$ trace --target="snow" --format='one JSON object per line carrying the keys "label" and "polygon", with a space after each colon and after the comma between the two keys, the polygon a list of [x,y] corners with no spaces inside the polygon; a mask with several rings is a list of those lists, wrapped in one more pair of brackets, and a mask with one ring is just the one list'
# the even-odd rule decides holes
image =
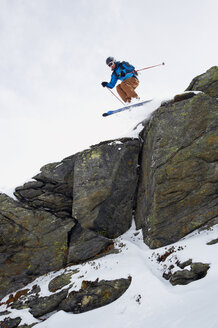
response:
{"label": "snow", "polygon": [[[80,290],[82,280],[113,279],[132,277],[131,285],[125,293],[116,301],[106,306],[81,314],[66,313],[62,311],[55,312],[45,321],[36,326],[40,328],[58,328],[62,326],[69,328],[78,326],[82,328],[109,328],[113,327],[142,328],[147,327],[160,328],[218,328],[217,312],[218,300],[217,292],[218,288],[218,265],[217,260],[218,244],[207,246],[208,242],[218,237],[218,225],[206,231],[192,233],[178,242],[171,245],[154,250],[149,249],[144,243],[141,231],[136,231],[133,223],[131,229],[115,240],[115,248],[119,249],[119,253],[105,256],[96,260],[73,266],[48,274],[37,279],[26,287],[30,288],[37,283],[41,288],[40,297],[52,294],[48,290],[48,284],[51,279],[62,273],[77,269],[80,270],[72,276],[71,283],[75,283],[70,290]],[[162,277],[165,265],[175,264],[177,260],[181,262],[190,258],[195,262],[210,263],[210,268],[206,277],[184,286],[173,286]],[[13,317],[22,316],[23,322],[31,323],[31,315],[26,310],[22,311],[13,310]],[[174,245],[176,251],[169,256],[165,262],[158,263],[157,256],[164,253]],[[39,321],[32,317],[32,323]],[[4,306],[0,306],[0,311],[5,310]],[[7,300],[6,296],[3,301]]]}

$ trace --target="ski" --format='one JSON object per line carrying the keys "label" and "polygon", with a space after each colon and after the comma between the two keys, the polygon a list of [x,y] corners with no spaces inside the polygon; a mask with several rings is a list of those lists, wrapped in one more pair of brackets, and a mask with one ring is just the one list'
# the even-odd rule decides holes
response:
{"label": "ski", "polygon": [[119,108],[119,109],[106,112],[101,115],[104,117],[108,116],[124,111],[135,107],[139,107],[147,103],[153,101],[151,100],[148,100],[138,103],[133,104],[128,106],[122,107],[124,108]]}

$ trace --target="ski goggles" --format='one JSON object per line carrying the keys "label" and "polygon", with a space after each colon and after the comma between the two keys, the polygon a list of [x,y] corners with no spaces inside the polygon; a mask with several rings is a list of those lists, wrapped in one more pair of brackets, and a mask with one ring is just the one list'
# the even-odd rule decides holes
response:
{"label": "ski goggles", "polygon": [[107,65],[110,67],[115,63],[113,62],[111,62]]}

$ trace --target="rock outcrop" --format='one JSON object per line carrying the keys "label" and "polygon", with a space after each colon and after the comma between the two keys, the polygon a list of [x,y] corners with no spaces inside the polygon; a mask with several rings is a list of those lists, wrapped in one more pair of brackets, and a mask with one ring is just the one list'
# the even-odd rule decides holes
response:
{"label": "rock outcrop", "polygon": [[67,285],[70,285],[72,275],[73,275],[79,272],[79,270],[76,270],[76,269],[71,272],[67,273],[64,273],[52,279],[49,283],[48,288],[50,292],[55,292],[60,289]]}
{"label": "rock outcrop", "polygon": [[218,111],[218,103],[216,98],[201,93],[190,98],[161,106],[154,114],[142,134],[144,141],[141,166],[139,189],[137,200],[136,220],[138,228],[142,227],[145,243],[152,248],[163,246],[174,242],[196,229],[211,221],[218,216],[217,193],[217,175],[218,143],[217,129]]}
{"label": "rock outcrop", "polygon": [[205,73],[198,76],[194,78],[186,90],[187,91],[201,91],[208,95],[212,97],[218,97],[218,66],[213,66],[215,67],[212,67]]}
{"label": "rock outcrop", "polygon": [[71,215],[78,220],[82,227],[90,229],[109,238],[113,238],[127,231],[131,225],[133,205],[137,183],[137,169],[140,144],[138,139],[121,139],[119,140],[104,142],[89,149],[69,157],[60,162],[48,164],[41,168],[41,172],[33,178],[38,181],[32,181],[16,188],[15,195],[21,202],[25,203],[34,208],[40,208],[48,210],[57,216],[63,218],[67,215]]}
{"label": "rock outcrop", "polygon": [[19,323],[21,322],[21,318],[17,317],[12,319],[9,317],[7,318],[2,322],[0,322],[2,328],[14,328],[18,327]]}
{"label": "rock outcrop", "polygon": [[46,165],[41,168],[39,173],[33,178],[37,181],[32,181],[24,184],[23,186],[17,187],[14,194],[20,202],[24,203],[28,205],[32,208],[39,208],[48,210],[57,216],[64,218],[67,216],[71,216],[72,212],[73,191],[74,171],[74,167],[75,155],[74,155],[67,158],[60,162],[52,163]]}
{"label": "rock outcrop", "polygon": [[191,266],[191,270],[187,270],[187,269],[181,271],[177,271],[173,273],[170,277],[170,282],[173,286],[178,285],[185,285],[197,280],[201,279],[205,277],[209,268],[209,264],[199,263],[192,263]]}
{"label": "rock outcrop", "polygon": [[97,146],[78,154],[75,161],[74,172],[73,207],[72,215],[78,220],[82,227],[91,229],[109,238],[114,238],[120,235],[129,229],[131,225],[133,206],[137,182],[137,170],[139,151],[139,139],[123,139],[125,140],[114,141],[107,143],[102,143]]}
{"label": "rock outcrop", "polygon": [[113,241],[107,238],[116,237],[128,230],[131,224],[134,200],[137,183],[137,169],[140,144],[138,139],[123,139],[119,140],[104,142],[89,149],[69,157],[60,162],[48,164],[41,168],[41,172],[34,177],[35,181],[31,181],[16,189],[15,194],[19,202],[1,193],[0,196],[0,297],[21,287],[38,276],[51,271],[59,269],[70,263],[81,263],[102,253],[109,253],[113,246]]}
{"label": "rock outcrop", "polygon": [[114,301],[120,297],[128,288],[131,282],[131,276],[127,279],[123,279],[109,280],[110,281],[105,280],[90,282],[92,281],[83,281],[82,286],[80,290],[71,292],[66,299],[61,302],[58,308],[67,312],[80,313],[92,310],[108,304]]}
{"label": "rock outcrop", "polygon": [[41,209],[33,210],[12,199],[4,194],[0,194],[0,290],[0,297],[23,286],[27,283],[39,276],[48,272],[59,269],[70,263],[75,263],[84,261],[106,250],[108,246],[113,245],[112,241],[91,231],[82,228],[76,220],[71,217],[60,218],[49,212]]}
{"label": "rock outcrop", "polygon": [[15,290],[21,287],[36,277],[47,272],[63,267],[67,262],[68,232],[72,230],[75,225],[75,220],[69,217],[63,220],[44,210],[32,210],[24,206],[20,203],[3,194],[0,194],[0,284],[0,298],[7,293]]}
{"label": "rock outcrop", "polygon": [[[15,319],[10,318],[10,314],[13,309],[17,309],[15,313],[19,315],[19,310],[28,310],[35,318],[45,320],[44,315],[49,316],[54,311],[63,310],[67,312],[80,313],[92,310],[111,303],[123,295],[130,285],[132,279],[131,277],[112,280],[101,280],[97,279],[94,281],[89,281],[83,280],[79,291],[69,291],[72,286],[68,277],[74,273],[70,272],[55,278],[55,283],[53,279],[53,285],[61,287],[66,286],[66,288],[58,292],[54,291],[51,295],[42,297],[39,296],[40,288],[36,284],[30,291],[29,289],[21,290],[14,295],[10,295],[6,303],[8,307],[9,311],[4,311],[4,313],[0,313],[0,315],[5,316],[3,321],[0,320],[0,327],[4,328],[7,327],[17,327],[21,321],[20,316]],[[37,321],[30,326],[37,324]]]}
{"label": "rock outcrop", "polygon": [[40,317],[57,309],[60,303],[67,297],[68,291],[69,290],[65,289],[64,290],[52,295],[44,297],[35,297],[31,300],[28,300],[25,304],[25,306],[30,308],[30,313],[36,318]]}

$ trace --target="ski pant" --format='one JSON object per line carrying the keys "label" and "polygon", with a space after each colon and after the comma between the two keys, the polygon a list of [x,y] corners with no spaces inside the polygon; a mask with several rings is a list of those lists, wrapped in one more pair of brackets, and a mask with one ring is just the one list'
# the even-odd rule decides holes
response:
{"label": "ski pant", "polygon": [[131,100],[131,98],[137,98],[138,96],[136,92],[135,93],[135,88],[139,85],[139,81],[137,78],[131,77],[123,81],[116,87],[117,91],[121,98],[124,102],[130,102]]}

